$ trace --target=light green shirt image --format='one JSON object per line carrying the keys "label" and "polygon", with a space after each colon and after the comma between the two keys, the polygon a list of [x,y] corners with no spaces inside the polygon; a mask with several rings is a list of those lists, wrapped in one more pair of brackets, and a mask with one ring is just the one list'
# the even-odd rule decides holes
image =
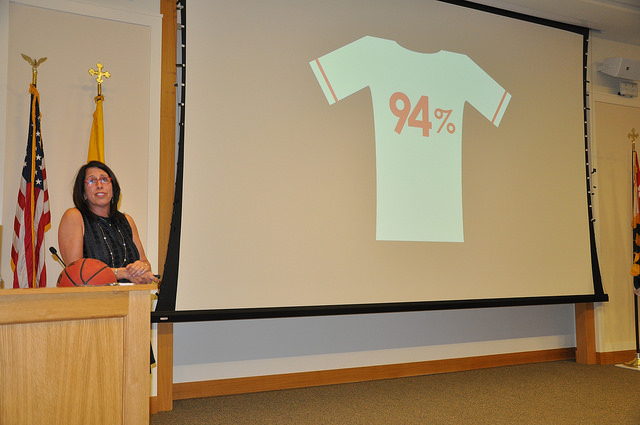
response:
{"label": "light green shirt image", "polygon": [[370,88],[375,126],[377,203],[376,240],[398,241],[464,242],[462,198],[462,131],[464,106],[467,101],[495,126],[499,125],[512,96],[466,55],[444,51],[426,54],[407,50],[394,41],[366,36],[310,62],[311,67],[329,103],[333,104],[366,87]]}

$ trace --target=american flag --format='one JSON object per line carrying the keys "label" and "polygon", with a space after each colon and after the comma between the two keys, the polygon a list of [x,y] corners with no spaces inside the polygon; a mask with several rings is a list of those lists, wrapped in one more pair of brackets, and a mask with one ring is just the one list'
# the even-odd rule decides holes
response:
{"label": "american flag", "polygon": [[11,254],[11,264],[13,271],[13,288],[43,287],[47,284],[46,273],[44,239],[44,234],[50,227],[50,218],[49,201],[43,145],[41,137],[39,95],[35,85],[31,84],[29,91],[31,95],[31,103],[28,135],[25,160],[22,172],[15,217],[13,242]]}

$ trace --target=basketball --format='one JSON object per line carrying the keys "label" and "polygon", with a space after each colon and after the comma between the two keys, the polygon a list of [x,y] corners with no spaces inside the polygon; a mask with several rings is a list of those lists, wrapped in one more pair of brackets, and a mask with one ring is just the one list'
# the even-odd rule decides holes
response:
{"label": "basketball", "polygon": [[105,263],[99,260],[90,258],[83,258],[73,262],[66,267],[59,276],[57,282],[57,287],[92,286],[99,286],[113,284],[117,282],[116,276],[112,269],[108,267]]}

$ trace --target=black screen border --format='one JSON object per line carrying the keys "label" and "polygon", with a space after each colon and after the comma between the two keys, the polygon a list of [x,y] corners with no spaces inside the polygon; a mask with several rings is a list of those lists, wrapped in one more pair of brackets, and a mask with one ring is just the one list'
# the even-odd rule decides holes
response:
{"label": "black screen border", "polygon": [[[179,129],[176,179],[171,228],[162,283],[158,291],[158,300],[155,310],[151,314],[152,323],[213,321],[320,316],[365,314],[504,307],[605,302],[610,300],[603,287],[596,244],[592,201],[590,189],[586,192],[588,209],[593,287],[594,293],[587,295],[575,295],[457,300],[359,304],[220,309],[196,310],[175,310],[177,292],[180,246],[180,233],[182,210],[182,179],[184,164],[184,135],[186,79],[186,0],[181,0],[178,4],[178,17],[181,21],[178,27],[182,42],[181,57],[176,62],[181,75],[182,82],[178,84],[180,95],[177,100],[180,113],[178,120]],[[587,188],[591,187],[591,170],[589,165],[588,112],[589,114],[587,84],[589,29],[585,27],[569,24],[463,0],[438,0],[438,1],[550,27],[578,34],[583,37],[583,98],[584,120],[585,164]]]}

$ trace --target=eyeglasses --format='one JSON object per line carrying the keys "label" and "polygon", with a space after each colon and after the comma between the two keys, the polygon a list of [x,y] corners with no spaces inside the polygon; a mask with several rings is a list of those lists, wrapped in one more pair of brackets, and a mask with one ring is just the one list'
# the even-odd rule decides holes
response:
{"label": "eyeglasses", "polygon": [[111,182],[112,178],[107,176],[102,177],[98,178],[93,177],[85,180],[85,183],[90,186],[91,186],[99,182],[104,185],[112,183]]}

